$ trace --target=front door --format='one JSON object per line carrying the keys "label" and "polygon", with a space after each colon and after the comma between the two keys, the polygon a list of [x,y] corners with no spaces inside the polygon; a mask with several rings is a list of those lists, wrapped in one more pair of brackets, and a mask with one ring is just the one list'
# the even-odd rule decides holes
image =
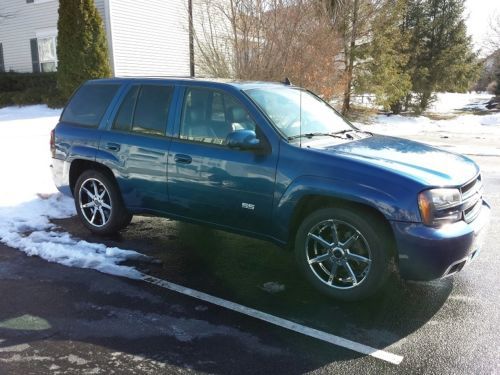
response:
{"label": "front door", "polygon": [[168,157],[168,180],[170,201],[175,212],[180,215],[244,230],[265,233],[269,227],[272,210],[277,156],[270,147],[265,151],[244,151],[227,147],[225,141],[229,132],[247,129],[261,133],[243,105],[229,94],[221,91],[194,87],[185,89],[180,122],[179,138],[173,138]]}

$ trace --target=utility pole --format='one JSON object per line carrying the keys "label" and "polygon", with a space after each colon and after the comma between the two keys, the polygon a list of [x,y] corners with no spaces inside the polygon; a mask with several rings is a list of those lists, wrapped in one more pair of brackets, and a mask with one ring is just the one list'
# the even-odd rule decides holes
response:
{"label": "utility pole", "polygon": [[195,73],[194,52],[194,37],[193,16],[193,7],[192,0],[188,0],[189,25],[189,57],[190,71],[190,75],[191,77],[195,77]]}

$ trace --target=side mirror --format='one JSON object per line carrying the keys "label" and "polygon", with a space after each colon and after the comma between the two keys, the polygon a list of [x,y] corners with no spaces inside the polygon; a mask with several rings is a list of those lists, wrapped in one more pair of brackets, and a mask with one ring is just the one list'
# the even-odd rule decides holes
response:
{"label": "side mirror", "polygon": [[243,150],[258,150],[262,149],[262,145],[260,141],[257,137],[255,132],[251,130],[240,130],[229,133],[226,139],[226,144],[231,148],[237,148]]}

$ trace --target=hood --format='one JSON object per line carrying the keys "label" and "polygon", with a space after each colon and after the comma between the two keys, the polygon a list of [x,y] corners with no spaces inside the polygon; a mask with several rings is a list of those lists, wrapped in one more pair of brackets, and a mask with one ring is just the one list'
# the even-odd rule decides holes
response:
{"label": "hood", "polygon": [[351,159],[357,160],[390,170],[430,186],[459,186],[471,180],[480,171],[475,162],[464,156],[446,151],[421,143],[399,138],[376,135],[362,139],[340,144],[328,145],[312,142],[306,145],[310,148],[331,154],[336,154]]}

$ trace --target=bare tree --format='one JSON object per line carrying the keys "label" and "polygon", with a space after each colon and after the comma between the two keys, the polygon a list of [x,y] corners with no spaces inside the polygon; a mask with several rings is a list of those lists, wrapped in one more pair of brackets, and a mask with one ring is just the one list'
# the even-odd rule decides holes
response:
{"label": "bare tree", "polygon": [[340,52],[339,39],[332,26],[330,17],[322,10],[317,1],[307,0],[195,0],[194,26],[195,34],[194,38],[198,56],[197,69],[202,74],[210,76],[258,80],[282,80],[287,77],[296,84],[307,86],[329,98],[341,88],[338,83],[342,81],[343,67],[335,63],[335,58]]}
{"label": "bare tree", "polygon": [[493,53],[500,49],[500,13],[496,12],[490,16],[489,21],[489,29],[482,47],[489,53]]}
{"label": "bare tree", "polygon": [[348,0],[319,0],[319,4],[322,6],[323,12],[329,16],[331,20],[334,26],[339,20],[345,7],[346,7]]}

